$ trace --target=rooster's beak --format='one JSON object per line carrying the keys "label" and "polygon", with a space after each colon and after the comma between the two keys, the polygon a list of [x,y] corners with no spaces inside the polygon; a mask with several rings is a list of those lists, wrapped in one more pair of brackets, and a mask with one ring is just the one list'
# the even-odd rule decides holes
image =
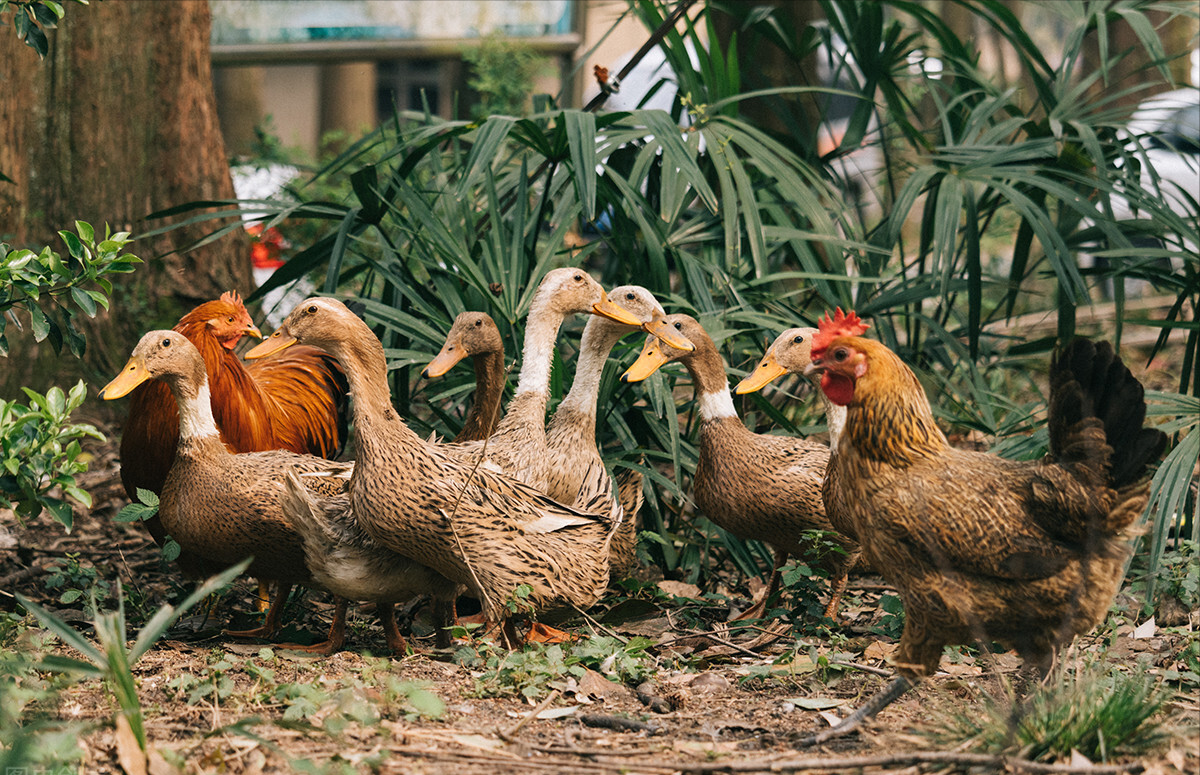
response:
{"label": "rooster's beak", "polygon": [[787,369],[778,362],[772,352],[768,351],[754,371],[735,387],[734,392],[740,395],[758,391],[775,379],[787,373]]}
{"label": "rooster's beak", "polygon": [[146,367],[142,358],[139,356],[131,358],[118,375],[100,391],[99,397],[105,400],[112,400],[125,396],[135,388],[152,377]]}
{"label": "rooster's beak", "polygon": [[245,330],[245,334],[249,335],[261,340],[263,337],[261,332],[259,328],[252,323],[249,323]]}
{"label": "rooster's beak", "polygon": [[250,350],[245,353],[243,357],[249,360],[260,358],[280,351],[296,343],[296,338],[284,333],[283,329],[279,329]]}

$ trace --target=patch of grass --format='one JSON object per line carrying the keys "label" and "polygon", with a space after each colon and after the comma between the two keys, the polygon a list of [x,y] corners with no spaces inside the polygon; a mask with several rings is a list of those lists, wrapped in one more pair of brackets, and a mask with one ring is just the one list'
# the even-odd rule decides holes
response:
{"label": "patch of grass", "polygon": [[1136,755],[1155,749],[1168,738],[1168,730],[1157,717],[1170,693],[1144,672],[1131,673],[1107,671],[1093,664],[1078,671],[1056,671],[1047,684],[1035,687],[1029,697],[1016,705],[1012,697],[1000,699],[988,694],[968,712],[956,712],[946,717],[932,735],[941,744],[956,744],[969,739],[969,749],[998,754],[1018,754],[1034,761],[1052,761],[1069,758],[1074,750],[1094,761],[1107,761],[1117,755]]}

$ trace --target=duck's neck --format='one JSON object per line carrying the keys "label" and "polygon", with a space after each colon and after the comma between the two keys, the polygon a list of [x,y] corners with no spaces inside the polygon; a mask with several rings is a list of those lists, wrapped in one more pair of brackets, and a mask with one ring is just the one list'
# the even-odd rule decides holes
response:
{"label": "duck's neck", "polygon": [[847,413],[845,407],[837,405],[830,401],[817,384],[816,391],[822,402],[826,418],[830,449],[833,454],[837,454],[839,440],[842,435],[845,426]]}
{"label": "duck's neck", "polygon": [[599,389],[604,367],[614,346],[628,329],[619,328],[600,317],[593,315],[589,320],[582,335],[579,356],[571,389],[556,411],[561,413],[564,408],[578,416],[590,417],[594,425]]}
{"label": "duck's neck", "polygon": [[711,339],[696,341],[696,336],[693,340],[696,349],[682,359],[695,385],[699,415],[702,424],[716,423],[732,419],[741,427],[741,423],[736,411],[726,375],[724,363]]}
{"label": "duck's neck", "polygon": [[564,315],[551,309],[535,300],[528,316],[523,348],[523,360],[516,392],[517,396],[528,393],[548,394],[554,350],[559,330],[564,320]]}
{"label": "duck's neck", "polygon": [[504,366],[502,353],[486,352],[472,357],[476,380],[476,387],[473,405],[456,440],[481,439],[490,435],[497,422],[504,384]]}
{"label": "duck's neck", "polygon": [[369,455],[376,445],[388,446],[395,443],[419,443],[420,439],[402,422],[391,404],[385,356],[381,342],[364,326],[365,330],[346,337],[328,348],[342,366],[350,386],[350,392],[353,399],[355,441],[360,455]]}
{"label": "duck's neck", "polygon": [[208,380],[202,369],[198,369],[198,373],[190,379],[179,378],[168,381],[168,385],[176,401],[179,419],[179,450],[195,449],[199,447],[218,449],[225,452],[224,445],[220,443],[220,435],[212,410],[211,395]]}

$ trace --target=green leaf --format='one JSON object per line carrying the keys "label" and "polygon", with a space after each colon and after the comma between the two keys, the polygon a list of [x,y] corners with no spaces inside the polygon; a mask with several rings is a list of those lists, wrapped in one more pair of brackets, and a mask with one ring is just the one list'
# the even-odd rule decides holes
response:
{"label": "green leaf", "polygon": [[72,286],[70,290],[71,296],[74,301],[84,312],[89,317],[95,317],[97,310],[95,300],[86,292],[82,289],[76,286]]}

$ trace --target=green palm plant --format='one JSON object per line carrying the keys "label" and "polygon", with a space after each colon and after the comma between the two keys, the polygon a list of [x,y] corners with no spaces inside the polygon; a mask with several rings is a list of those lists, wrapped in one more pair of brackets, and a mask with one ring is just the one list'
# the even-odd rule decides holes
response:
{"label": "green palm plant", "polygon": [[[835,304],[874,318],[874,333],[916,367],[946,421],[995,436],[1003,454],[1038,455],[1041,395],[1031,364],[1043,368],[1054,342],[1074,333],[1074,312],[1105,277],[1080,265],[1083,248],[1109,259],[1108,277],[1146,279],[1179,299],[1163,329],[1183,328],[1182,311],[1200,295],[1196,265],[1197,217],[1181,217],[1144,188],[1136,170],[1145,155],[1120,132],[1125,118],[1111,103],[1124,87],[1116,82],[1098,99],[1091,87],[1112,77],[1119,55],[1105,51],[1098,66],[1083,72],[1088,37],[1119,17],[1134,25],[1157,67],[1163,60],[1143,3],[1061,3],[1066,35],[1061,62],[1052,66],[1004,2],[965,0],[961,3],[1016,50],[1030,93],[1021,94],[981,72],[975,48],[919,2],[823,0],[824,23],[803,28],[787,22],[788,8],[712,2],[675,6],[653,0],[630,2],[648,30],[665,30],[661,45],[678,83],[673,110],[591,111],[559,108],[547,99],[529,116],[492,115],[470,123],[404,113],[359,141],[318,175],[349,177],[352,195],[344,202],[253,203],[270,223],[297,218],[325,220],[328,233],[293,257],[258,293],[316,271],[324,276],[323,291],[358,297],[389,352],[396,406],[418,429],[454,435],[470,370],[458,369],[432,387],[413,370],[436,352],[456,313],[484,309],[496,318],[512,352],[518,352],[530,298],[541,274],[556,264],[586,265],[610,285],[637,281],[659,296],[669,309],[691,312],[714,335],[733,377],[744,372],[778,331],[814,319]],[[770,553],[694,521],[687,495],[697,453],[685,387],[674,369],[633,390],[616,379],[637,346],[620,347],[601,381],[599,443],[614,466],[640,468],[646,474],[648,554],[669,572],[702,579],[712,548],[748,573],[768,569]],[[870,207],[847,208],[843,160],[865,143],[876,147],[887,168],[868,192]],[[822,93],[857,99],[839,146],[821,155],[816,123],[803,106]],[[811,430],[819,421],[810,401],[777,404],[756,394],[743,403],[753,425]],[[747,91],[742,56],[772,45],[791,61],[796,80]],[[1057,320],[1057,330],[1035,338],[1006,328],[1013,315],[1035,311]],[[837,88],[803,81],[806,63],[818,51],[844,76]],[[554,375],[552,405],[561,393],[579,321],[569,324]],[[782,128],[764,129],[745,116],[757,100],[780,106]],[[911,71],[909,61],[935,55],[942,61],[941,77]],[[1168,487],[1167,513],[1182,514],[1188,488]],[[1195,444],[1179,444],[1169,470],[1179,477]],[[1139,209],[1137,218],[1117,218],[1112,203],[1120,195]],[[1195,369],[1197,338],[1192,330],[1186,346],[1188,369]],[[1163,269],[1163,258],[1188,266],[1183,274]],[[1121,283],[1116,282],[1118,318],[1124,316]],[[671,11],[680,10],[685,21],[676,29]]]}

